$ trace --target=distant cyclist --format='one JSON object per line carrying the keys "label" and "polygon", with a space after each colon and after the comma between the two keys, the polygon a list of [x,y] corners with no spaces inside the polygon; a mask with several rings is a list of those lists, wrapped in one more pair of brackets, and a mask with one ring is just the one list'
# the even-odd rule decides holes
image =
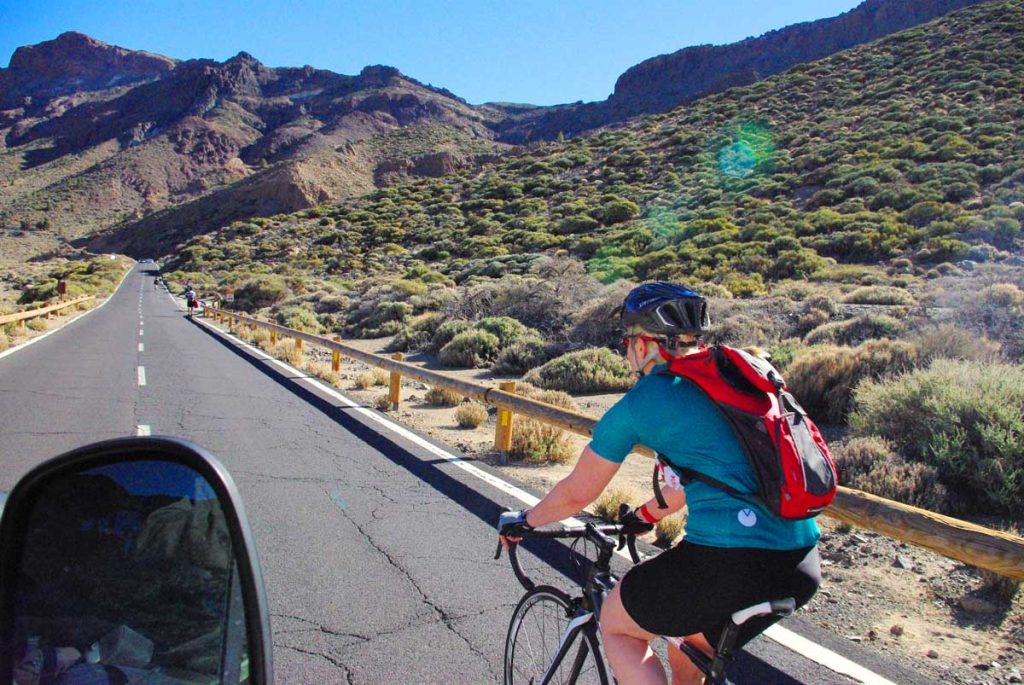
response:
{"label": "distant cyclist", "polygon": [[[661,510],[655,498],[622,516],[627,531],[639,534],[652,530],[656,521],[688,504],[685,537],[675,547],[630,569],[609,595],[602,608],[600,622],[607,658],[620,684],[667,684],[667,673],[648,643],[658,636],[686,636],[688,642],[709,654],[733,612],[763,601],[793,597],[801,607],[814,595],[821,580],[817,543],[820,533],[813,519],[789,521],[701,482],[681,483],[678,475],[666,468],[664,496],[668,507]],[[625,357],[638,381],[600,420],[574,469],[530,510],[503,514],[497,526],[501,537],[515,539],[530,529],[562,520],[579,512],[601,494],[636,443],[658,450],[673,465],[688,467],[721,480],[743,492],[757,493],[757,486],[747,458],[729,423],[706,395],[692,382],[660,372],[669,358],[691,352],[710,325],[706,300],[692,290],[678,284],[659,282],[634,287],[620,309]],[[701,683],[704,675],[675,646],[667,650],[675,684]],[[778,618],[753,618],[741,627],[737,648],[760,633]]]}
{"label": "distant cyclist", "polygon": [[189,317],[193,316],[193,310],[198,307],[198,296],[190,283],[186,285],[185,298]]}

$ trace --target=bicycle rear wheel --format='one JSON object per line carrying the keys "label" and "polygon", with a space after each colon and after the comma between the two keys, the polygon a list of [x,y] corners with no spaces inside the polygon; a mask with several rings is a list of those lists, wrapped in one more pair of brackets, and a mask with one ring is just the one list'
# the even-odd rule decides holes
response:
{"label": "bicycle rear wheel", "polygon": [[[504,665],[505,685],[538,685],[550,667],[573,617],[570,613],[570,597],[563,592],[550,586],[538,586],[524,595],[513,613],[506,641]],[[577,632],[570,647],[552,675],[550,682],[554,685],[608,685],[608,677],[595,634],[592,630],[582,629]]]}

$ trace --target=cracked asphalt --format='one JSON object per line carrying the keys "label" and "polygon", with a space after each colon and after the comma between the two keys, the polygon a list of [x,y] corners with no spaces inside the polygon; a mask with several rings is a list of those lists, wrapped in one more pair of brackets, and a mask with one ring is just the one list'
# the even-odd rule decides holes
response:
{"label": "cracked asphalt", "polygon": [[[154,289],[151,276],[136,268],[107,305],[68,325],[64,330],[0,360],[0,490],[8,490],[31,466],[71,448],[108,438],[135,434],[139,425],[149,425],[152,433],[181,436],[207,448],[225,464],[239,487],[261,558],[273,630],[275,676],[278,683],[498,683],[506,624],[521,593],[506,563],[492,561],[495,540],[492,524],[499,506],[513,504],[412,443],[379,435],[334,400],[296,394],[285,374],[270,370],[196,322],[187,321],[164,290]],[[146,386],[138,386],[137,366],[145,366]]]}
{"label": "cracked asphalt", "polygon": [[[0,360],[0,491],[7,491],[33,466],[66,450],[104,439],[135,434],[140,424],[154,435],[176,435],[206,447],[229,469],[240,491],[260,556],[271,615],[275,680],[278,684],[336,683],[362,685],[400,683],[462,685],[500,683],[505,632],[512,612],[522,593],[504,556],[496,562],[494,523],[500,508],[522,505],[417,444],[382,429],[303,380],[303,376],[248,353],[235,341],[185,317],[165,291],[153,288],[153,277],[136,267],[109,302],[56,333]],[[851,683],[809,662],[792,665],[795,656],[768,640],[758,640],[735,665],[733,681],[765,683]],[[535,542],[521,558],[536,581],[570,588],[567,577],[579,574],[567,549],[553,542]],[[145,385],[139,385],[138,366],[145,367]],[[896,682],[919,682],[902,676]]]}

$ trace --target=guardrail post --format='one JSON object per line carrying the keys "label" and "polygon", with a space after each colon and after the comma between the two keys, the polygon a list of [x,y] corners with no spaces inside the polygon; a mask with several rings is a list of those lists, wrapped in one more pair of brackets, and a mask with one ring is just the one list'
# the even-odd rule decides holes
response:
{"label": "guardrail post", "polygon": [[[335,374],[340,372],[340,362],[341,356],[339,351],[334,350],[332,354],[332,370]],[[334,336],[333,338],[335,342],[341,342],[342,340],[341,336]]]}
{"label": "guardrail post", "polygon": [[[389,399],[391,404],[392,410],[398,410],[400,403],[400,391],[401,377],[399,373],[392,371],[390,374]],[[404,360],[404,356],[401,352],[392,354],[392,359],[400,362]]]}
{"label": "guardrail post", "polygon": [[[509,409],[499,406],[497,416],[495,439],[495,448],[499,452],[501,464],[506,465],[511,445],[513,426],[513,413]],[[499,389],[506,392],[514,393],[516,386],[515,381],[507,381],[499,383]]]}
{"label": "guardrail post", "polygon": [[228,326],[229,332],[234,332],[235,328],[235,321],[234,317],[229,315],[228,318]]}
{"label": "guardrail post", "polygon": [[295,338],[295,349],[301,352],[304,350],[303,341],[301,338]]}
{"label": "guardrail post", "polygon": [[270,339],[271,345],[276,345],[277,341],[277,331],[275,330],[271,330],[270,333]]}

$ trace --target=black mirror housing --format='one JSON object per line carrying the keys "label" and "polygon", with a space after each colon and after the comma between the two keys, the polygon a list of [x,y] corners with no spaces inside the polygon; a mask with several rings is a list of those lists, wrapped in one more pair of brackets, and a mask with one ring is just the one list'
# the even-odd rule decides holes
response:
{"label": "black mirror housing", "polygon": [[33,676],[16,678],[28,668],[52,677],[56,665],[83,673],[113,668],[137,676],[151,670],[168,673],[166,682],[193,682],[186,674],[195,672],[197,682],[213,673],[223,682],[273,683],[271,635],[261,569],[237,487],[224,467],[204,449],[181,439],[155,436],[111,440],[73,450],[32,469],[11,491],[0,519],[0,683],[31,681]]}

